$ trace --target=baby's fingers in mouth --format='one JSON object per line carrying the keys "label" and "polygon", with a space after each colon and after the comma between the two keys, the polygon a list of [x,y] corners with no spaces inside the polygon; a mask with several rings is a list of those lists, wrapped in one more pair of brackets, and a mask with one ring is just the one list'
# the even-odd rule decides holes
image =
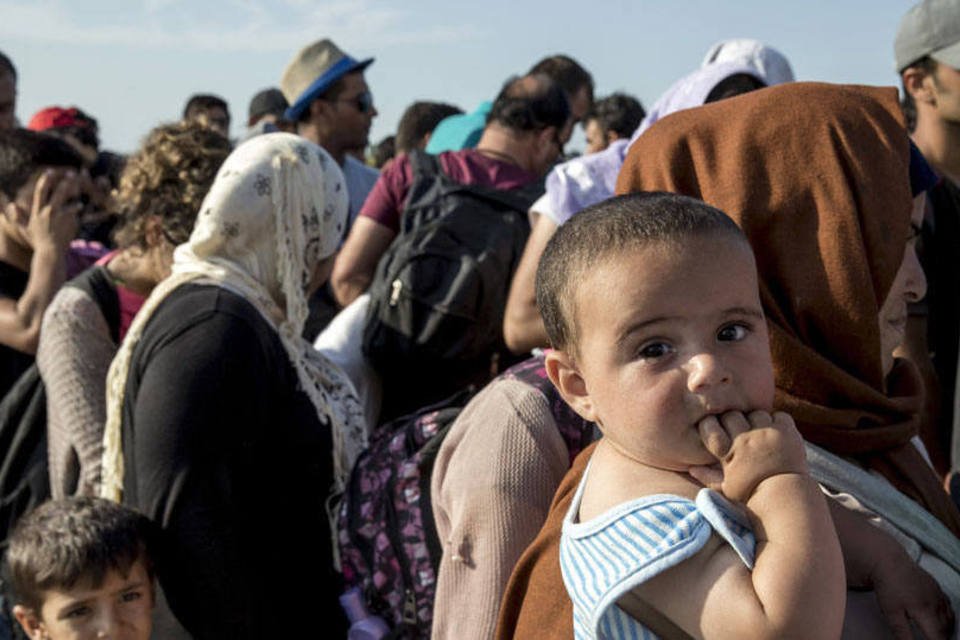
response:
{"label": "baby's fingers in mouth", "polygon": [[713,455],[719,459],[724,457],[730,449],[731,444],[731,440],[727,432],[721,424],[717,417],[713,415],[708,415],[699,421],[697,426],[700,437],[706,449]]}

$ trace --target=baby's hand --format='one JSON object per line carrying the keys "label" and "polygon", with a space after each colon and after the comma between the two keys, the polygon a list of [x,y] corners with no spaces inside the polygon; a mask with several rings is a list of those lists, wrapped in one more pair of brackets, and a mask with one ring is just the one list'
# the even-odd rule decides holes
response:
{"label": "baby's hand", "polygon": [[730,411],[719,416],[709,416],[700,421],[698,427],[701,439],[708,451],[718,459],[719,465],[690,467],[689,474],[706,486],[719,491],[731,500],[746,503],[760,483],[767,478],[784,473],[807,473],[806,459],[802,440],[791,417],[783,412],[768,413],[764,411],[753,411],[746,415],[738,411]]}

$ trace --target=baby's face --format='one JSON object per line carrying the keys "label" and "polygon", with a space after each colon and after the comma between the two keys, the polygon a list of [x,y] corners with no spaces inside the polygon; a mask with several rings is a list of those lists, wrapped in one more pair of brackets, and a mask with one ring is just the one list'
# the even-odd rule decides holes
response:
{"label": "baby's face", "polygon": [[95,588],[82,582],[69,589],[53,589],[45,591],[38,628],[44,635],[37,636],[53,640],[93,640],[99,638],[110,638],[114,640],[149,640],[152,626],[152,614],[154,599],[152,581],[142,560],[138,560],[132,565],[126,577],[113,569],[108,573],[100,586]]}
{"label": "baby's face", "polygon": [[579,349],[576,363],[587,393],[585,417],[598,421],[606,437],[627,455],[648,466],[679,471],[716,461],[702,445],[696,426],[704,416],[731,411],[771,410],[774,392],[773,373],[766,326],[759,298],[756,269],[752,253],[744,242],[713,233],[705,238],[687,238],[681,243],[656,243],[611,257],[594,267],[577,287],[575,312]]}

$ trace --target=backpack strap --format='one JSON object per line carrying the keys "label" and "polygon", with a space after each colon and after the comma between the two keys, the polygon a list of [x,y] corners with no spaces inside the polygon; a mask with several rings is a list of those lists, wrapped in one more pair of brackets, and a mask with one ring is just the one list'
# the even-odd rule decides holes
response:
{"label": "backpack strap", "polygon": [[[35,362],[21,376],[0,402],[0,554],[5,553],[9,538],[19,518],[50,497],[50,484],[47,445],[45,388]],[[8,586],[0,575],[0,596],[5,595]]]}
{"label": "backpack strap", "polygon": [[114,342],[119,344],[119,337],[121,320],[120,315],[119,297],[115,286],[106,268],[101,265],[95,265],[82,273],[66,284],[84,291],[95,301],[106,319],[111,336]]}
{"label": "backpack strap", "polygon": [[449,183],[449,178],[444,174],[438,158],[419,149],[413,149],[406,154],[411,167],[412,177],[409,188],[404,200],[400,221],[401,232],[408,231],[415,226],[414,221],[407,214],[410,209],[415,207],[423,201],[432,201],[437,199],[442,191],[444,185]]}
{"label": "backpack strap", "polygon": [[439,175],[443,175],[443,171],[438,156],[427,153],[420,149],[413,149],[407,153],[408,155],[413,175],[414,182],[422,178],[426,179],[433,178]]}
{"label": "backpack strap", "polygon": [[484,200],[494,205],[498,205],[506,208],[525,217],[531,205],[543,192],[543,182],[539,181],[529,185],[511,190],[499,190],[494,188],[463,184],[458,187],[458,191],[471,193],[474,197]]}
{"label": "backpack strap", "polygon": [[546,181],[542,178],[530,184],[514,189],[504,190],[488,187],[456,183],[445,174],[438,155],[429,154],[419,149],[412,149],[408,154],[411,166],[413,179],[412,183],[431,181],[439,176],[444,176],[448,178],[451,188],[468,192],[487,201],[504,206],[519,212],[525,213],[536,199],[544,193]]}
{"label": "backpack strap", "polygon": [[412,179],[404,203],[401,219],[401,232],[405,232],[422,225],[424,221],[434,220],[435,216],[431,215],[424,219],[408,214],[426,204],[432,204],[449,195],[463,194],[497,208],[505,209],[521,216],[526,220],[529,208],[544,191],[544,180],[540,179],[530,184],[510,190],[502,190],[491,187],[459,183],[445,174],[439,156],[429,154],[417,148],[407,153],[412,172]]}

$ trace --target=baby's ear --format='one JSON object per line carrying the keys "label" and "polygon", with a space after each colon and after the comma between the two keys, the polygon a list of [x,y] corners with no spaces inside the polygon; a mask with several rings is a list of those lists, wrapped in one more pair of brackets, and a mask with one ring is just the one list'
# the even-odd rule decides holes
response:
{"label": "baby's ear", "polygon": [[586,383],[577,366],[575,359],[565,352],[558,350],[550,350],[545,357],[546,373],[565,401],[583,418],[589,421],[597,422],[597,414]]}
{"label": "baby's ear", "polygon": [[42,640],[45,636],[45,629],[40,619],[35,610],[18,604],[13,607],[13,614],[27,636],[32,640]]}

